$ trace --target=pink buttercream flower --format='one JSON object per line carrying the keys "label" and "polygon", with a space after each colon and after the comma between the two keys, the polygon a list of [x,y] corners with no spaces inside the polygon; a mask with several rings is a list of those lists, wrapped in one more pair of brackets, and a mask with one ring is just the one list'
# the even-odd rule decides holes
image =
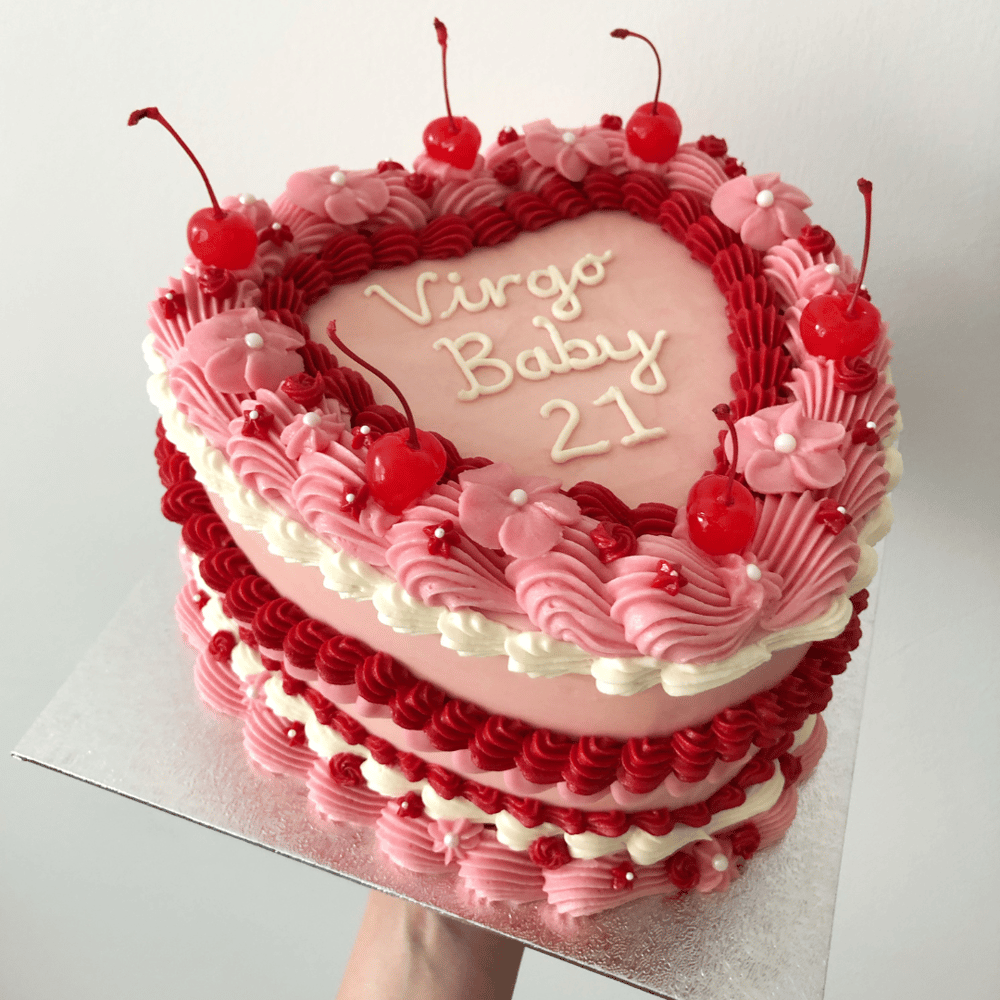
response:
{"label": "pink buttercream flower", "polygon": [[581,181],[586,174],[590,165],[607,166],[611,156],[608,144],[598,128],[558,129],[550,120],[544,119],[526,125],[524,129],[525,142],[530,156],[544,166],[552,167],[570,181]]}
{"label": "pink buttercream flower", "polygon": [[463,818],[455,820],[439,819],[429,823],[428,832],[433,841],[432,845],[435,852],[444,854],[444,864],[448,865],[465,858],[469,851],[477,845],[482,835],[483,826]]}
{"label": "pink buttercream flower", "polygon": [[792,403],[765,408],[736,422],[739,450],[737,471],[743,473],[750,488],[761,493],[798,493],[812,489],[826,489],[839,483],[846,473],[846,463],[838,451],[846,433],[841,424],[811,419],[805,415],[802,401]]}
{"label": "pink buttercream flower", "polygon": [[692,854],[698,865],[699,880],[695,888],[701,893],[720,892],[726,890],[733,879],[737,877],[738,873],[731,846],[728,842],[712,839],[700,840],[692,847]]}
{"label": "pink buttercream flower", "polygon": [[300,333],[279,323],[262,318],[258,310],[252,307],[224,312],[198,323],[190,330],[185,345],[190,357],[202,370],[209,385],[221,392],[244,393],[261,389],[275,390],[286,377],[304,371],[303,358],[295,351],[304,345],[305,339]]}
{"label": "pink buttercream flower", "polygon": [[738,176],[722,184],[714,193],[711,203],[712,212],[726,225],[739,232],[744,243],[757,249],[765,250],[787,238],[797,237],[804,226],[810,225],[810,220],[803,210],[813,203],[800,189],[780,181],[778,172],[752,176]]}
{"label": "pink buttercream flower", "polygon": [[579,506],[573,499],[559,492],[559,482],[542,477],[516,475],[509,464],[498,463],[461,473],[459,478],[462,488],[459,504],[459,522],[468,537],[477,543],[491,549],[502,548],[504,552],[517,558],[529,558],[549,552],[562,537],[562,527],[576,522],[579,517]]}
{"label": "pink buttercream flower", "polygon": [[280,440],[288,457],[296,461],[304,452],[320,452],[325,450],[331,442],[336,441],[345,428],[345,424],[337,415],[325,413],[318,410],[313,410],[298,416],[281,431]]}
{"label": "pink buttercream flower", "polygon": [[358,224],[383,211],[390,201],[389,186],[373,171],[343,171],[335,166],[311,169],[293,174],[287,182],[286,195],[293,203],[319,216],[326,215],[334,221],[345,226]]}

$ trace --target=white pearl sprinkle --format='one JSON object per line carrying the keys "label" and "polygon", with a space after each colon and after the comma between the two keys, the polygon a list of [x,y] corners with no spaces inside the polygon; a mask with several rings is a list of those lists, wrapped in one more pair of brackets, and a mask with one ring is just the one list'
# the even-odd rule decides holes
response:
{"label": "white pearl sprinkle", "polygon": [[167,292],[164,296],[165,299],[172,301],[174,298],[174,293],[172,292]]}
{"label": "white pearl sprinkle", "polygon": [[768,208],[772,206],[775,200],[773,192],[770,190],[766,189],[759,192],[756,197],[756,202],[759,207],[764,208]]}
{"label": "white pearl sprinkle", "polygon": [[282,228],[282,224],[276,221],[271,224],[271,229],[277,232]]}
{"label": "white pearl sprinkle", "polygon": [[357,429],[363,434],[371,434],[372,430],[367,424],[363,424]]}
{"label": "white pearl sprinkle", "polygon": [[197,273],[194,267],[190,265],[186,265],[181,269],[188,274],[193,276]]}
{"label": "white pearl sprinkle", "polygon": [[831,263],[826,265],[824,269],[826,273],[832,276],[836,276],[840,274],[841,270],[840,266],[835,263]]}
{"label": "white pearl sprinkle", "polygon": [[296,732],[294,728],[290,728],[287,732],[287,735],[289,739],[295,738]]}
{"label": "white pearl sprinkle", "polygon": [[449,832],[443,838],[444,845],[449,848],[452,848],[456,846],[458,842],[458,838],[456,834]]}
{"label": "white pearl sprinkle", "polygon": [[746,567],[746,574],[749,579],[755,582],[760,580],[762,576],[762,572],[756,564],[750,563]]}
{"label": "white pearl sprinkle", "polygon": [[247,206],[254,204],[257,200],[255,196],[249,193],[245,193],[240,195],[238,200],[242,205]]}
{"label": "white pearl sprinkle", "polygon": [[356,499],[356,495],[353,493],[348,493],[345,497],[346,503],[354,503]]}
{"label": "white pearl sprinkle", "polygon": [[445,537],[446,532],[444,528],[438,526],[433,533],[436,538],[440,539]]}
{"label": "white pearl sprinkle", "polygon": [[331,183],[338,186],[345,186],[347,181],[346,174],[342,171],[338,170],[332,173],[329,178]]}
{"label": "white pearl sprinkle", "polygon": [[528,493],[524,490],[519,488],[511,491],[509,495],[509,499],[515,506],[524,506],[528,500]]}
{"label": "white pearl sprinkle", "polygon": [[635,873],[630,871],[625,873],[625,879],[630,882],[635,880]]}
{"label": "white pearl sprinkle", "polygon": [[866,424],[866,428],[872,430],[876,429],[876,423],[872,421],[868,421]]}
{"label": "white pearl sprinkle", "polygon": [[712,861],[712,865],[715,870],[719,872],[723,872],[727,870],[729,866],[729,861],[725,855],[720,853],[713,857]]}
{"label": "white pearl sprinkle", "polygon": [[259,419],[260,415],[259,411],[256,409],[252,409],[254,410],[249,411],[248,415],[249,419],[254,420]]}
{"label": "white pearl sprinkle", "polygon": [[264,343],[263,337],[258,333],[248,333],[244,339],[246,346],[251,349],[259,349],[263,347]]}
{"label": "white pearl sprinkle", "polygon": [[567,131],[562,134],[562,139],[565,144],[571,145],[575,143],[577,139],[577,137],[575,133],[571,131]]}
{"label": "white pearl sprinkle", "polygon": [[314,411],[306,413],[303,417],[303,423],[310,428],[314,428],[319,426],[322,418],[320,413]]}
{"label": "white pearl sprinkle", "polygon": [[846,514],[847,512],[845,507],[843,506],[838,506],[836,509],[838,513],[842,514]]}

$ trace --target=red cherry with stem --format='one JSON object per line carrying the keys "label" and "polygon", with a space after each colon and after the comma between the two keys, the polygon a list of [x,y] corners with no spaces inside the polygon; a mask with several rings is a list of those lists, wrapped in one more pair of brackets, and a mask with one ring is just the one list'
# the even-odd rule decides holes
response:
{"label": "red cherry with stem", "polygon": [[417,430],[418,448],[414,449],[410,444],[408,427],[379,436],[370,446],[366,459],[366,477],[372,497],[389,513],[399,515],[415,500],[424,494],[438,481],[446,466],[446,453],[438,439],[429,432]]}
{"label": "red cherry with stem", "polygon": [[859,295],[867,265],[871,233],[872,183],[862,177],[857,183],[865,201],[866,225],[861,269],[852,295],[831,293],[815,296],[804,308],[800,318],[800,334],[803,344],[811,354],[837,361],[847,357],[862,356],[868,353],[878,340],[881,330],[881,316],[878,309]]}
{"label": "red cherry with stem", "polygon": [[366,460],[366,476],[371,496],[389,513],[398,514],[433,486],[441,478],[447,463],[446,452],[438,439],[431,433],[417,430],[410,406],[396,385],[378,369],[347,348],[336,332],[336,321],[331,321],[327,328],[328,338],[350,358],[374,374],[392,390],[403,406],[409,427],[380,436],[370,444]]}
{"label": "red cherry with stem", "polygon": [[232,270],[240,270],[249,266],[255,257],[258,241],[254,226],[245,216],[221,208],[204,169],[189,147],[156,107],[149,107],[131,112],[127,125],[132,126],[146,118],[158,121],[174,138],[196,166],[206,186],[212,205],[195,213],[188,222],[187,235],[189,246],[196,257],[205,264]]}
{"label": "red cherry with stem", "polygon": [[721,404],[712,409],[716,416],[727,424],[733,444],[733,455],[727,475],[709,474],[702,477],[693,485],[689,493],[686,507],[688,530],[691,541],[710,556],[742,552],[752,538],[756,528],[756,502],[751,492],[743,485],[734,481],[738,452],[737,436],[729,405]]}
{"label": "red cherry with stem", "polygon": [[442,68],[447,115],[430,122],[424,130],[423,141],[427,154],[433,159],[444,162],[463,170],[469,169],[474,165],[481,143],[481,135],[475,124],[468,118],[452,116],[448,89],[446,57],[447,51],[447,29],[443,23],[435,17],[434,24],[438,41],[442,51]]}
{"label": "red cherry with stem", "polygon": [[612,37],[620,39],[635,37],[645,41],[652,49],[656,58],[658,71],[657,83],[653,102],[641,105],[629,119],[625,129],[627,141],[631,152],[643,161],[651,163],[665,163],[674,156],[678,148],[682,127],[679,117],[671,106],[659,101],[662,72],[660,57],[654,44],[645,36],[620,27],[611,32]]}

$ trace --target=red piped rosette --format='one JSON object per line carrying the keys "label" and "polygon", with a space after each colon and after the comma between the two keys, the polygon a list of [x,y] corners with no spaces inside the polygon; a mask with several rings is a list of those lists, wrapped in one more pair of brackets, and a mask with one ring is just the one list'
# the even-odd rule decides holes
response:
{"label": "red piped rosette", "polygon": [[[207,495],[192,473],[182,534],[198,538],[204,551],[191,550],[209,570],[224,612],[238,625],[241,640],[259,651],[266,669],[282,672],[286,694],[304,694],[320,722],[337,730],[350,744],[366,746],[380,763],[399,766],[410,781],[426,778],[437,793],[447,800],[461,795],[492,814],[504,809],[530,827],[549,821],[568,833],[590,832],[616,837],[633,826],[668,832],[674,822],[703,827],[714,813],[741,804],[744,788],[771,778],[775,760],[790,781],[798,761],[787,753],[796,732],[810,715],[823,711],[831,698],[833,677],[844,671],[861,637],[858,614],[867,606],[866,590],[853,596],[854,613],[842,635],[813,644],[795,670],[772,688],[718,714],[707,723],[677,731],[671,737],[618,740],[598,734],[572,738],[491,713],[478,706],[452,697],[428,682],[415,677],[401,661],[310,617],[239,558],[230,534],[218,515],[201,511]],[[468,750],[475,765],[486,771],[503,771],[516,767],[526,780],[543,786],[563,781],[573,793],[587,796],[605,792],[616,779],[630,792],[641,794],[655,789],[672,774],[685,783],[703,781],[717,761],[737,762],[756,746],[757,752],[739,773],[705,802],[672,810],[589,812],[547,804],[487,787],[386,743],[307,684],[284,673],[285,662],[340,686],[353,683],[366,702],[390,707],[394,722],[405,729],[422,730],[434,750]],[[156,451],[162,470],[177,452],[162,435]],[[204,538],[217,544],[206,548]]]}

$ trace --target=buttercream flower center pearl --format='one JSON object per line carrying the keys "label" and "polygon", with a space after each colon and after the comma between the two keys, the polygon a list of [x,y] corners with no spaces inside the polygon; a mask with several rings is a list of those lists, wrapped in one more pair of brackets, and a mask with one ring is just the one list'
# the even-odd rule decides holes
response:
{"label": "buttercream flower center pearl", "polygon": [[330,182],[335,185],[340,186],[345,186],[347,181],[346,174],[342,171],[339,170],[334,172],[330,176]]}
{"label": "buttercream flower center pearl", "polygon": [[836,276],[840,274],[841,270],[840,266],[835,263],[831,263],[826,265],[824,269],[826,273],[832,276]]}
{"label": "buttercream flower center pearl", "polygon": [[254,350],[262,348],[264,345],[263,337],[258,333],[253,332],[246,335],[244,341],[247,347]]}
{"label": "buttercream flower center pearl", "polygon": [[510,502],[517,506],[524,506],[528,500],[528,493],[523,489],[518,488],[511,491],[509,498]]}
{"label": "buttercream flower center pearl", "polygon": [[719,872],[723,872],[727,870],[729,866],[729,861],[725,855],[720,853],[713,857],[712,862],[712,867]]}
{"label": "buttercream flower center pearl", "polygon": [[796,438],[792,435],[788,433],[782,433],[775,438],[774,445],[775,451],[785,454],[789,454],[795,451],[797,444]]}
{"label": "buttercream flower center pearl", "polygon": [[575,143],[577,138],[576,134],[571,131],[567,131],[562,134],[562,139],[565,144],[570,145]]}
{"label": "buttercream flower center pearl", "polygon": [[257,200],[254,195],[248,193],[244,193],[239,196],[239,203],[245,206],[253,205]]}
{"label": "buttercream flower center pearl", "polygon": [[445,533],[444,528],[434,528],[434,538],[444,538]]}
{"label": "buttercream flower center pearl", "polygon": [[746,575],[750,580],[755,582],[760,580],[762,576],[762,572],[756,564],[750,563],[746,567]]}
{"label": "buttercream flower center pearl", "polygon": [[759,192],[756,197],[756,202],[759,207],[764,208],[768,208],[772,206],[775,200],[773,192],[766,189]]}
{"label": "buttercream flower center pearl", "polygon": [[310,428],[314,428],[319,426],[321,422],[321,415],[317,412],[313,411],[305,414],[303,417],[303,423]]}
{"label": "buttercream flower center pearl", "polygon": [[443,838],[444,845],[449,848],[452,848],[456,846],[458,842],[457,834],[449,832]]}

